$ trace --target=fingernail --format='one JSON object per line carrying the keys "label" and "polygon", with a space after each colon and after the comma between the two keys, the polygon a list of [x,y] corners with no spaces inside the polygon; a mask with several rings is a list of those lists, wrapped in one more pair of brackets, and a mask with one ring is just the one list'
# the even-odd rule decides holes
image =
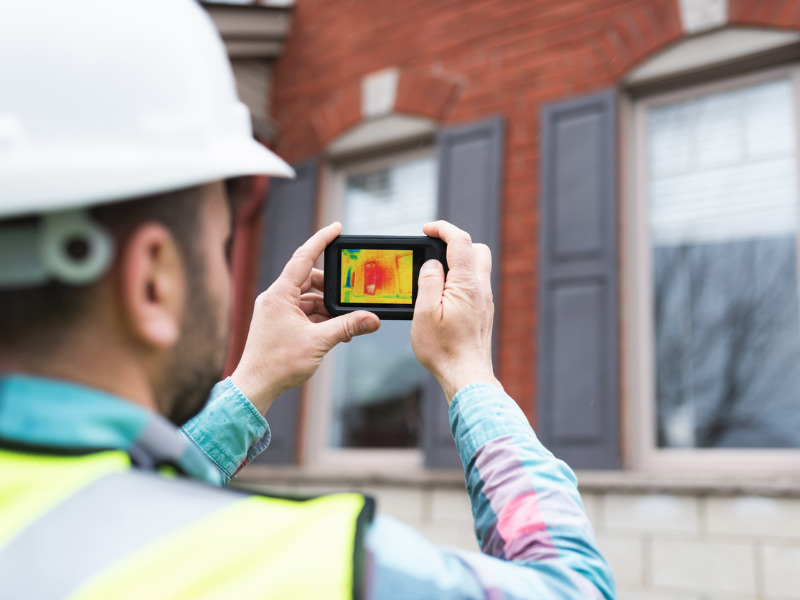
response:
{"label": "fingernail", "polygon": [[369,333],[375,331],[377,328],[373,319],[366,318],[360,321],[360,328],[363,333]]}
{"label": "fingernail", "polygon": [[436,263],[439,262],[434,259],[432,259],[425,262],[422,267],[422,270],[427,270],[437,268],[437,267]]}

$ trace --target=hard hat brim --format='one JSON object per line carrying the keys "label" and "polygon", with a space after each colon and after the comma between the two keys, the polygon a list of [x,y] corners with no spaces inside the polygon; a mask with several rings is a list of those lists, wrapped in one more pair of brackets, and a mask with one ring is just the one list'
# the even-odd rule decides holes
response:
{"label": "hard hat brim", "polygon": [[53,161],[40,153],[32,160],[17,159],[0,166],[0,219],[16,217],[52,211],[111,203],[170,191],[240,176],[263,175],[292,179],[296,174],[291,166],[255,140],[249,139],[243,142],[221,145],[210,151],[203,149],[193,152],[142,153],[123,147],[113,149],[100,155],[93,149],[64,151],[59,150]]}

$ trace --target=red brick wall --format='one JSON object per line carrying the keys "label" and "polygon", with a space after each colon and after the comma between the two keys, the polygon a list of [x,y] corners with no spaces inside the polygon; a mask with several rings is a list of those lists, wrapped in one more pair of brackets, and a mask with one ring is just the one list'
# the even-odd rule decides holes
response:
{"label": "red brick wall", "polygon": [[[536,390],[537,293],[539,176],[539,113],[542,104],[616,85],[630,69],[683,36],[676,0],[296,0],[291,35],[275,69],[273,114],[279,125],[278,153],[292,161],[320,153],[335,136],[360,121],[360,81],[364,75],[390,66],[401,70],[397,110],[426,115],[448,125],[503,114],[507,128],[504,174],[503,257],[501,266],[502,290],[499,375],[504,386],[529,415],[533,415]],[[769,25],[797,28],[800,24],[800,0],[730,0],[729,14],[731,23]]]}
{"label": "red brick wall", "polygon": [[729,23],[733,24],[754,25],[794,29],[800,28],[800,2],[796,0],[729,0]]}

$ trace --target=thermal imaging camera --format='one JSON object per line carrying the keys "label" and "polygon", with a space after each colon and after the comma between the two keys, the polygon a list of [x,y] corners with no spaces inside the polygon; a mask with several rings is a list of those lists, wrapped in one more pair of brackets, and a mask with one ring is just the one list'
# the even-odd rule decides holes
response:
{"label": "thermal imaging camera", "polygon": [[412,318],[418,290],[418,277],[421,266],[429,259],[439,259],[447,274],[446,243],[437,238],[425,236],[414,237],[376,236],[338,236],[326,247],[324,262],[325,277],[324,292],[324,304],[332,316],[340,315],[359,310],[369,310],[382,319],[407,320]]}

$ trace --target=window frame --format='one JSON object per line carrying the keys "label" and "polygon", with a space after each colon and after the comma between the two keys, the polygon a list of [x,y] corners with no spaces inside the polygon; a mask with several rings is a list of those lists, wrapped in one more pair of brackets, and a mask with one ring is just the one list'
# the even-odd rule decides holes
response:
{"label": "window frame", "polygon": [[[335,371],[335,355],[329,354],[323,361],[321,366],[308,383],[308,396],[313,399],[313,410],[309,403],[308,416],[304,421],[303,465],[309,468],[364,475],[384,476],[388,473],[425,473],[422,435],[418,448],[371,448],[367,449],[349,448],[333,448],[327,444],[332,416],[332,390]],[[399,163],[427,157],[437,158],[436,144],[429,142],[420,142],[414,149],[390,148],[377,155],[361,156],[339,161],[327,161],[323,167],[318,215],[318,228],[337,220],[342,221],[346,181],[348,176],[387,167]],[[434,214],[438,213],[438,182],[434,181],[434,191],[437,195],[437,206]],[[435,171],[438,176],[438,164]]]}
{"label": "window frame", "polygon": [[[623,381],[626,388],[624,418],[626,467],[635,470],[670,473],[736,475],[800,474],[800,449],[695,449],[661,448],[657,447],[655,431],[656,406],[652,276],[652,250],[649,213],[646,116],[650,108],[706,95],[787,78],[792,86],[794,99],[798,199],[800,203],[800,65],[793,64],[660,93],[633,98],[629,95],[623,99],[624,157],[623,229],[622,276],[623,293],[622,310],[626,318],[623,328]],[[798,278],[800,283],[800,225],[797,236]]]}

